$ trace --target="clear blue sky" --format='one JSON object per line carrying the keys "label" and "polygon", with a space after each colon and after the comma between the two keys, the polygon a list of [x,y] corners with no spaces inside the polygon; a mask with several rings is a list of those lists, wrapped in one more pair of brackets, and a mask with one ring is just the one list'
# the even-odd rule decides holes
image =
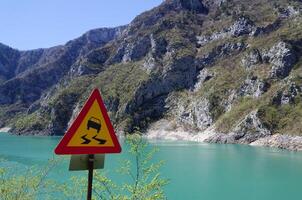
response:
{"label": "clear blue sky", "polygon": [[164,0],[1,0],[0,3],[0,42],[15,48],[23,50],[39,48],[40,47],[49,47],[60,44],[63,44],[68,41],[79,36],[90,29],[104,27],[112,27],[129,23],[133,18],[142,12],[150,9],[160,4]]}

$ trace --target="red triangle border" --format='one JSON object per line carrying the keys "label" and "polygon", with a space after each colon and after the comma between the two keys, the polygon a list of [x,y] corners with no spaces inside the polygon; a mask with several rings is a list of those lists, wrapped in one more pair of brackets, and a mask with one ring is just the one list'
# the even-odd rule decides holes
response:
{"label": "red triangle border", "polygon": [[[121,151],[121,147],[118,140],[113,127],[102,99],[99,91],[96,87],[93,91],[88,99],[77,117],[67,131],[57,146],[54,151],[56,154],[61,155],[86,154],[95,154],[116,153],[120,153]],[[106,124],[110,135],[112,139],[113,145],[112,147],[71,147],[67,146],[67,145],[72,138],[75,133],[84,119],[90,108],[96,99],[99,105]]]}

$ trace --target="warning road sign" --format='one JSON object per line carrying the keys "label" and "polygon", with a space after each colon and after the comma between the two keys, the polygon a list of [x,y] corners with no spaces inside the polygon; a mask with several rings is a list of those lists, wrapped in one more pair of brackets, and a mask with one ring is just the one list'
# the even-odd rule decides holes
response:
{"label": "warning road sign", "polygon": [[83,108],[60,142],[56,148],[55,151],[56,154],[89,154],[112,153],[121,153],[121,148],[109,118],[105,107],[102,100],[99,90],[95,89],[85,104]]}

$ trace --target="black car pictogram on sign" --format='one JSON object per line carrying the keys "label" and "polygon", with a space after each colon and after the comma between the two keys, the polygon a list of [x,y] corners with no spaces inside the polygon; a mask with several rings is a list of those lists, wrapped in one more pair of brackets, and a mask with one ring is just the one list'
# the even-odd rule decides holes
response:
{"label": "black car pictogram on sign", "polygon": [[87,123],[87,130],[89,130],[91,128],[95,129],[95,131],[96,129],[98,134],[101,129],[101,121],[98,119],[94,117],[92,117],[90,118],[89,119]]}

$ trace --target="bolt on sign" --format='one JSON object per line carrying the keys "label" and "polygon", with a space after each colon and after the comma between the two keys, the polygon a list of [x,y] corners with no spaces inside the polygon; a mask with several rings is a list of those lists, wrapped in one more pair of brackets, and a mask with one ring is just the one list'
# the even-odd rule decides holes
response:
{"label": "bolt on sign", "polygon": [[55,153],[60,155],[65,154],[92,154],[115,153],[121,153],[121,148],[108,115],[100,94],[99,90],[95,89],[85,104],[83,108],[60,142],[56,148]]}

